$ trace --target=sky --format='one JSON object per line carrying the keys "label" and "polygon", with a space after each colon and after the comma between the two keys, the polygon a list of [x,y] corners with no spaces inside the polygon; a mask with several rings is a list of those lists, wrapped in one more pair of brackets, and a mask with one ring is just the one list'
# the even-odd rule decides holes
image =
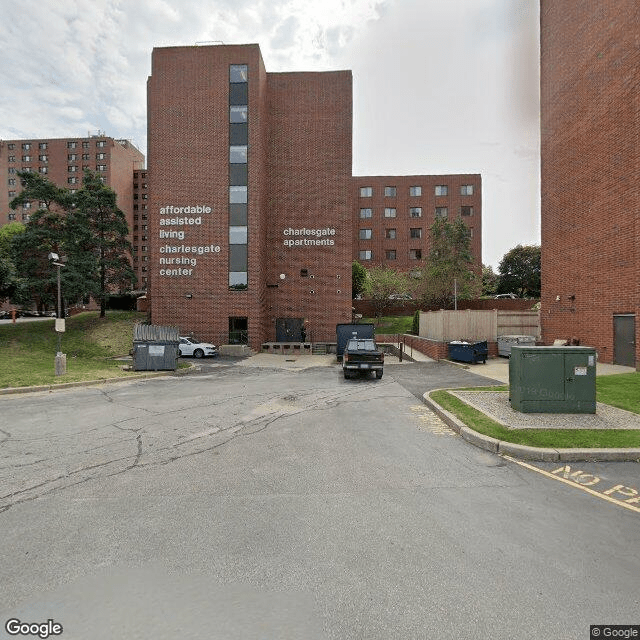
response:
{"label": "sky", "polygon": [[0,0],[0,139],[57,138],[101,133],[119,139],[129,139],[146,155],[146,82],[151,70],[152,48],[212,43],[259,43],[267,72],[347,70],[353,71],[353,175],[400,175],[481,173],[483,189],[483,263],[496,269],[504,254],[517,245],[540,244],[539,97],[539,0],[182,0],[178,2],[157,0]]}

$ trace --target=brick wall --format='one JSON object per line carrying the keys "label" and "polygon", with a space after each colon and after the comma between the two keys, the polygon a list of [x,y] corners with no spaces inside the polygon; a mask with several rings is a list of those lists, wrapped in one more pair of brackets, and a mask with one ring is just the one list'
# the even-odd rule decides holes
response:
{"label": "brick wall", "polygon": [[601,0],[596,7],[590,0],[541,0],[541,79],[542,277],[541,316],[543,341],[548,345],[557,337],[576,336],[582,344],[596,347],[601,361],[612,362],[614,358],[613,315],[628,313],[636,315],[636,363],[640,366],[640,154],[638,145],[640,122],[640,50],[636,44],[640,10],[636,0]]}

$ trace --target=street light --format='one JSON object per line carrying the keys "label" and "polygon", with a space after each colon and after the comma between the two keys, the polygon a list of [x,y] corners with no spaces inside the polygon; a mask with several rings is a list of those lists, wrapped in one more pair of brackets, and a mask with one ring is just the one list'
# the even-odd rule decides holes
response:
{"label": "street light", "polygon": [[66,354],[61,354],[61,336],[65,329],[65,322],[62,310],[61,283],[61,273],[60,268],[65,266],[67,259],[66,255],[61,257],[56,253],[52,252],[48,254],[48,258],[57,269],[57,283],[58,309],[55,325],[55,329],[58,336],[57,345],[57,351],[55,359],[55,376],[66,374]]}

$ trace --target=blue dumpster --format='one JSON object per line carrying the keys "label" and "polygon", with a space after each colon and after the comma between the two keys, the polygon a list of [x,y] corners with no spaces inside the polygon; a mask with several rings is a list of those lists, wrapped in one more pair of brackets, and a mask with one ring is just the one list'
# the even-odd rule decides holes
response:
{"label": "blue dumpster", "polygon": [[467,362],[475,364],[481,362],[485,364],[488,356],[488,345],[487,341],[482,341],[473,343],[464,341],[451,341],[448,345],[450,359],[458,361]]}

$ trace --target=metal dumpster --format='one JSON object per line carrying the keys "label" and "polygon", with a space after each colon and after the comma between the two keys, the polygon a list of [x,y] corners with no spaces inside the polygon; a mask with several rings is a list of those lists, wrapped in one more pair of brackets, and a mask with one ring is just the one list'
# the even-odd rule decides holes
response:
{"label": "metal dumpster", "polygon": [[179,328],[142,324],[134,324],[133,351],[133,368],[137,371],[175,370],[177,368],[179,337]]}
{"label": "metal dumpster", "polygon": [[504,335],[502,336],[498,336],[497,343],[498,341],[498,355],[509,357],[511,352],[511,347],[515,345],[534,346],[536,341],[535,336],[527,335]]}
{"label": "metal dumpster", "polygon": [[540,346],[520,346],[514,345],[511,350],[509,365],[510,400],[512,409],[527,413],[596,413],[596,352],[594,348],[575,346],[562,347]]}
{"label": "metal dumpster", "polygon": [[473,343],[465,341],[453,341],[448,344],[449,358],[453,360],[472,363],[477,363],[479,362],[486,363],[488,355],[488,345],[487,341],[482,341]]}

